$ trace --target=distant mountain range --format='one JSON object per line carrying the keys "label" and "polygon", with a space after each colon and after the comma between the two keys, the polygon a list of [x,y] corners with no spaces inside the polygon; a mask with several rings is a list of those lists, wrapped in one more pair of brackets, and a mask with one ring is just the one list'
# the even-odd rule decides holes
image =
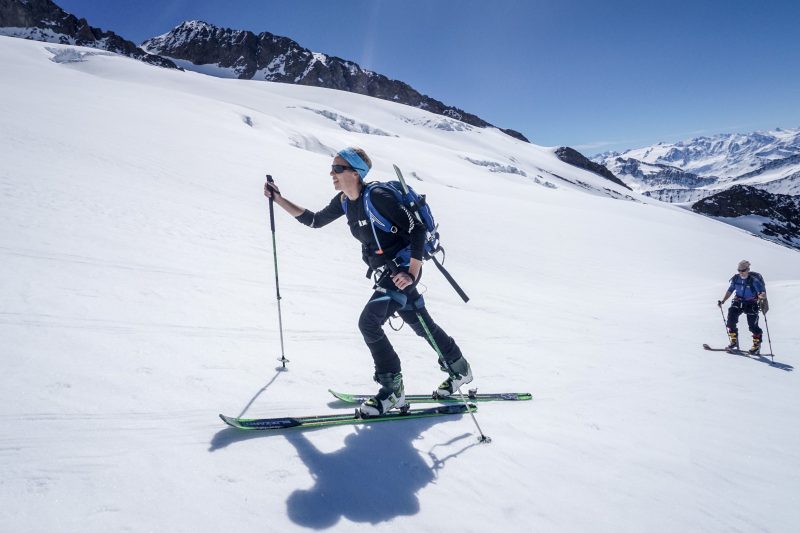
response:
{"label": "distant mountain range", "polygon": [[777,194],[800,194],[800,128],[741,134],[724,134],[671,143],[662,143],[652,146],[618,152],[608,152],[594,156],[592,160],[603,165],[637,191],[664,201],[684,203],[691,202],[716,194],[735,185],[746,185]]}
{"label": "distant mountain range", "polygon": [[769,239],[800,249],[800,135],[800,127],[740,134],[723,134],[672,143],[664,143],[642,148],[599,154],[591,158],[595,163],[603,165],[637,192],[663,201],[684,204],[696,212],[719,218]]}
{"label": "distant mountain range", "polygon": [[[66,12],[50,0],[0,0],[0,35],[104,49],[166,68],[183,68],[217,76],[317,86],[363,94],[416,107],[479,127],[496,127],[475,115],[421,94],[406,83],[363,69],[355,63],[304,48],[291,39],[264,32],[257,35],[249,31],[221,28],[201,21],[186,21],[165,34],[145,41],[141,47],[109,31],[105,32]],[[525,136],[515,130],[499,128],[505,133],[522,141],[529,142]]]}

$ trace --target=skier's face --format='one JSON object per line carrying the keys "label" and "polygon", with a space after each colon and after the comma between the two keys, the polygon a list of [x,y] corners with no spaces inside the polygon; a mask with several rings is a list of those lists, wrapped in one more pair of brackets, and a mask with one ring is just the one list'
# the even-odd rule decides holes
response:
{"label": "skier's face", "polygon": [[738,270],[739,274],[742,279],[746,279],[748,277],[749,273],[749,267],[748,269],[740,270]]}
{"label": "skier's face", "polygon": [[[336,156],[332,163],[332,167],[330,172],[335,190],[351,189],[359,183],[360,179],[359,175],[356,171],[352,170],[348,162],[340,156]],[[341,170],[341,172],[336,172],[337,170]]]}

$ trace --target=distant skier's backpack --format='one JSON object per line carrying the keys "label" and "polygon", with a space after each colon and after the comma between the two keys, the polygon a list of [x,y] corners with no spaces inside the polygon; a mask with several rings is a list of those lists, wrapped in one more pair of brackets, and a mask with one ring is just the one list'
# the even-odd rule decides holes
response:
{"label": "distant skier's backpack", "polygon": [[[759,272],[751,271],[745,283],[745,288],[749,287],[753,292],[756,292],[754,286],[753,280],[756,279],[760,282],[766,294],[766,285],[765,281],[763,277]],[[768,312],[769,306],[768,301],[766,297],[761,301],[761,308],[764,313]],[[732,282],[738,277],[738,273],[732,277],[730,281]]]}

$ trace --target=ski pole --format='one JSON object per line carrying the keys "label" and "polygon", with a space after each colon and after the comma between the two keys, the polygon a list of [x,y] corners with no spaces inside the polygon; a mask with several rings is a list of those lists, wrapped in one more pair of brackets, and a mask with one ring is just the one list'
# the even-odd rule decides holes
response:
{"label": "ski pole", "polygon": [[720,310],[722,318],[726,333],[727,337],[729,332],[728,333],[727,323],[725,319],[724,313],[722,309],[722,301],[718,301],[718,306]]}
{"label": "ski pole", "polygon": [[769,331],[768,322],[766,315],[767,314],[763,312],[762,308],[762,313],[764,317],[766,332],[767,330],[768,341],[770,349],[770,355],[772,359],[773,365],[774,363],[774,354],[773,349],[771,343],[771,339]]}
{"label": "ski pole", "polygon": [[[426,323],[418,311],[416,315],[426,334],[430,342],[443,364],[450,374],[451,376],[454,374],[433,337]],[[475,416],[470,407],[459,385],[457,388],[459,395],[468,412],[472,418],[480,435],[478,441],[482,443],[491,443],[491,438],[485,435],[482,431]]]}
{"label": "ski pole", "polygon": [[[284,348],[284,342],[282,326],[281,303],[281,297],[279,287],[278,264],[276,242],[276,232],[274,216],[274,209],[273,205],[274,201],[273,196],[269,196],[269,210],[272,239],[275,278],[278,313],[278,315],[281,349],[281,358],[277,360],[281,361],[282,365],[281,369],[286,369],[286,363],[290,361],[285,357]],[[274,183],[271,175],[267,175],[266,178],[269,184]]]}

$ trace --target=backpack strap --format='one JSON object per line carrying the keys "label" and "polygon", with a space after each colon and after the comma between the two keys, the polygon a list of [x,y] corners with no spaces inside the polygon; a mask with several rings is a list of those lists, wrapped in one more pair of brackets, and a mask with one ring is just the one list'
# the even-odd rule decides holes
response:
{"label": "backpack strap", "polygon": [[390,220],[383,216],[375,207],[371,197],[373,192],[378,188],[387,190],[398,203],[401,204],[401,199],[394,188],[382,182],[372,182],[366,186],[363,194],[365,210],[370,223],[374,238],[378,247],[376,254],[381,255],[384,253],[376,229],[376,225],[382,231],[389,233],[396,233],[399,231],[397,226],[393,225]]}
{"label": "backpack strap", "polygon": [[389,220],[380,214],[375,207],[371,199],[371,195],[375,189],[380,188],[387,190],[397,199],[398,203],[400,203],[400,199],[396,197],[393,190],[380,182],[371,182],[365,189],[363,196],[364,196],[365,209],[373,228],[374,233],[376,223],[383,232],[397,233],[398,228],[392,224]]}
{"label": "backpack strap", "polygon": [[[766,292],[766,286],[763,277],[760,273],[752,271],[751,270],[749,278],[748,279],[752,278],[758,280],[763,288],[764,292]],[[753,282],[751,279],[750,284],[751,288],[753,288]]]}

